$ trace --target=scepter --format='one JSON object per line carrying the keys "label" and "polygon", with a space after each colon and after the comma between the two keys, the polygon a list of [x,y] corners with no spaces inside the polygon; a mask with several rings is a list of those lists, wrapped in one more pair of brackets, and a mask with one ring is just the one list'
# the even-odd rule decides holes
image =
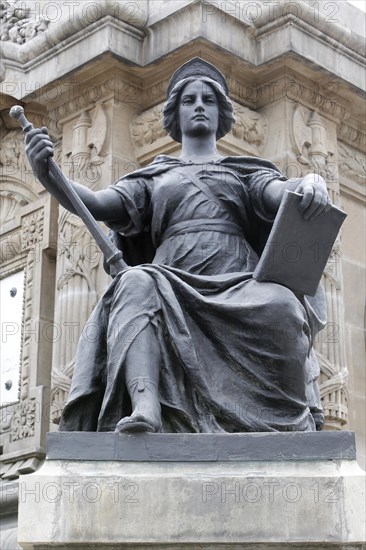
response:
{"label": "scepter", "polygon": [[[123,261],[122,253],[102,230],[91,213],[72,186],[67,178],[63,174],[56,162],[50,157],[48,160],[48,168],[56,183],[60,191],[64,193],[74,208],[76,212],[83,221],[101,250],[105,258],[106,263],[110,268],[110,273],[113,277],[121,271],[129,266]],[[24,114],[24,110],[22,106],[13,106],[9,113],[11,117],[19,121],[24,133],[28,133],[34,126],[28,121]]]}

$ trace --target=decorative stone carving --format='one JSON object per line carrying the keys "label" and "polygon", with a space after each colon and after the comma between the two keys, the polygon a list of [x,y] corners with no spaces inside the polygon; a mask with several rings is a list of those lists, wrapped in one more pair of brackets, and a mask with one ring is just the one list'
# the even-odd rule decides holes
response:
{"label": "decorative stone carving", "polygon": [[21,249],[21,231],[17,231],[5,236],[4,238],[0,240],[0,263],[9,261],[18,256]]}
{"label": "decorative stone carving", "polygon": [[12,426],[11,437],[12,441],[14,441],[28,437],[34,436],[34,431],[36,416],[36,400],[33,398],[19,402],[15,407],[14,413],[12,419]]}
{"label": "decorative stone carving", "polygon": [[353,179],[359,183],[366,183],[366,160],[365,155],[346,145],[338,142],[339,164],[339,170],[341,174],[349,175]]}
{"label": "decorative stone carving", "polygon": [[334,364],[330,361],[321,353],[317,353],[317,355],[321,371],[319,389],[326,419],[326,423],[328,427],[340,427],[347,423],[348,417],[348,390],[347,386],[348,380],[348,371],[345,369],[339,372],[334,368]]}
{"label": "decorative stone carving", "polygon": [[22,317],[22,337],[21,360],[21,370],[20,393],[21,399],[25,399],[28,395],[29,387],[30,365],[31,357],[32,333],[34,336],[33,315],[33,296],[34,274],[36,255],[33,253],[28,253],[27,260],[24,283],[24,290],[23,294],[24,298]]}
{"label": "decorative stone carving", "polygon": [[131,132],[133,140],[137,148],[143,148],[144,146],[152,144],[159,139],[167,135],[162,125],[162,113],[163,103],[145,111],[137,117],[131,127]]}
{"label": "decorative stone carving", "polygon": [[236,122],[231,131],[232,135],[237,138],[250,144],[254,144],[258,146],[264,143],[267,133],[267,124],[263,115],[238,104],[234,104],[234,113],[236,118]]}
{"label": "decorative stone carving", "polygon": [[53,422],[58,423],[67,397],[74,365],[74,359],[77,345],[82,329],[97,301],[96,280],[96,269],[100,262],[100,252],[80,219],[62,209],[59,222],[59,247],[57,277],[57,297],[54,320],[57,326],[61,328],[61,337],[54,343],[53,356],[51,400],[51,415]]}
{"label": "decorative stone carving", "polygon": [[1,419],[0,422],[0,434],[4,434],[10,432],[11,430],[11,424],[14,411],[12,407],[6,406],[8,407],[2,408],[0,410]]}
{"label": "decorative stone carving", "polygon": [[91,125],[91,120],[88,113],[83,111],[73,129],[72,150],[69,154],[71,159],[71,169],[70,174],[71,178],[78,178],[84,171],[85,173],[90,165],[91,152],[88,143],[88,136],[87,138],[88,130]]}
{"label": "decorative stone carving", "polygon": [[[1,272],[7,274],[24,269],[24,284],[20,334],[21,334],[20,367],[17,401],[9,404],[1,410],[0,431],[2,435],[1,440],[4,455],[1,465],[2,479],[16,479],[21,474],[35,472],[44,456],[44,434],[49,423],[47,416],[49,409],[50,366],[51,360],[50,346],[52,342],[54,326],[52,322],[54,277],[55,266],[53,259],[56,245],[54,241],[56,234],[54,223],[55,205],[46,196],[44,201],[23,181],[14,179],[3,181],[2,185],[8,186],[11,191],[25,197],[28,205],[20,211],[0,242],[0,260],[10,262],[2,266]],[[30,205],[36,198],[37,203]]]}
{"label": "decorative stone carving", "polygon": [[36,243],[42,242],[43,235],[44,211],[43,208],[33,212],[27,216],[22,218],[22,246],[23,250],[33,247]]}
{"label": "decorative stone carving", "polygon": [[52,110],[51,115],[53,120],[61,120],[81,110],[85,110],[97,102],[105,98],[113,97],[116,102],[127,104],[134,104],[139,102],[141,93],[139,88],[132,84],[123,81],[117,78],[113,78],[101,83],[93,83],[86,85],[84,91],[80,86],[80,93],[74,90],[73,96],[63,103]]}
{"label": "decorative stone carving", "polygon": [[307,86],[297,80],[293,80],[286,77],[255,88],[252,92],[252,88],[244,88],[246,94],[250,93],[249,101],[261,106],[273,102],[277,99],[285,99],[290,102],[298,104],[306,105],[308,109],[315,110],[320,114],[342,121],[350,116],[350,111],[339,99],[332,90],[323,89],[317,86]]}
{"label": "decorative stone carving", "polygon": [[[139,156],[146,151],[149,147],[167,136],[167,134],[162,125],[162,115],[163,103],[162,103],[145,111],[138,116],[136,118],[131,126],[131,134]],[[229,134],[238,140],[252,145],[258,146],[264,143],[267,132],[267,124],[263,115],[238,104],[233,101],[236,122]]]}
{"label": "decorative stone carving", "polygon": [[[8,129],[5,127],[0,128],[0,172],[3,177],[15,176],[22,181],[26,174],[33,174],[25,154],[24,145],[24,133],[20,130]],[[56,138],[60,131],[58,125],[49,117],[30,111],[29,117],[35,127],[41,127],[46,126],[49,130],[52,140]],[[20,171],[20,176],[17,175]]]}
{"label": "decorative stone carving", "polygon": [[11,3],[7,1],[2,0],[0,4],[0,22],[1,26],[0,37],[1,41],[11,41],[18,44],[22,44],[30,40],[47,29],[49,22],[46,18],[40,17],[36,21],[36,6],[34,2],[22,2],[16,1]]}
{"label": "decorative stone carving", "polygon": [[300,100],[307,102],[311,106],[316,106],[316,108],[324,113],[340,120],[347,118],[350,114],[348,109],[335,100],[330,99],[328,94],[323,94],[318,90],[307,87],[305,85],[296,83],[299,93],[297,96],[297,90],[289,88],[288,95],[288,99]]}
{"label": "decorative stone carving", "polygon": [[143,89],[140,94],[141,98],[141,103],[146,106],[159,104],[165,99],[167,87],[168,87],[169,79],[165,79],[149,87]]}
{"label": "decorative stone carving", "polygon": [[[47,127],[50,134],[52,140],[57,139],[57,135],[58,137],[62,131],[62,130],[59,124],[58,120],[44,114],[35,112],[29,109],[25,106],[27,113],[28,118],[31,120],[34,127]],[[22,143],[23,147],[23,154],[24,152],[24,143]],[[22,142],[23,140],[23,135],[21,132]]]}
{"label": "decorative stone carving", "polygon": [[96,159],[105,155],[107,151],[108,139],[108,133],[109,125],[108,120],[103,104],[98,104],[96,107],[94,112],[91,126],[87,133],[89,143],[88,144],[92,151],[92,161],[96,162]]}
{"label": "decorative stone carving", "polygon": [[0,190],[0,217],[2,224],[4,224],[11,220],[13,220],[18,212],[19,212],[19,208],[27,204],[28,201],[21,195],[15,192],[11,191]]}
{"label": "decorative stone carving", "polygon": [[302,164],[314,170],[318,173],[324,172],[328,156],[326,145],[326,129],[324,124],[316,111],[312,111],[309,115],[302,106],[298,104],[295,109],[293,118],[292,131],[293,131],[294,151],[297,156],[297,160]]}
{"label": "decorative stone carving", "polygon": [[60,139],[54,143],[54,158],[56,163],[60,166],[62,165],[62,140]]}
{"label": "decorative stone carving", "polygon": [[58,366],[54,366],[52,372],[51,408],[51,420],[55,423],[59,423],[61,416],[69,391],[75,364],[75,360],[73,358],[62,371]]}
{"label": "decorative stone carving", "polygon": [[324,272],[326,276],[330,278],[338,290],[341,288],[341,275],[339,271],[339,268],[341,256],[341,244],[340,237],[339,234],[333,247],[325,268]]}
{"label": "decorative stone carving", "polygon": [[[32,456],[34,457],[4,463],[3,467],[3,471],[2,480],[9,480],[18,478],[21,475],[35,472],[41,465],[43,456],[37,457],[39,456]],[[11,550],[15,550],[13,546]],[[40,452],[39,455],[43,455]]]}
{"label": "decorative stone carving", "polygon": [[0,131],[1,144],[0,153],[0,166],[4,175],[9,174],[10,170],[17,170],[21,168],[25,168],[25,164],[24,141],[22,132],[18,130],[7,130],[3,128]]}
{"label": "decorative stone carving", "polygon": [[366,148],[366,133],[362,131],[355,128],[349,124],[344,122],[340,124],[338,132],[338,138],[341,140],[354,147],[364,151]]}
{"label": "decorative stone carving", "polygon": [[89,182],[96,182],[98,179],[97,166],[103,163],[107,150],[109,124],[108,119],[103,106],[99,104],[95,109],[92,120],[87,111],[83,111],[73,129],[72,146],[72,151],[67,154],[71,160],[71,170],[70,177],[77,179],[82,178]]}
{"label": "decorative stone carving", "polygon": [[64,270],[57,280],[57,289],[62,290],[64,286],[68,284],[71,278],[78,276],[85,280],[88,286],[88,292],[92,297],[93,308],[96,303],[96,289],[94,283],[90,277],[90,271],[96,267],[99,263],[100,257],[100,252],[95,248],[91,247],[94,257],[87,257],[88,253],[88,248],[91,244],[89,236],[85,229],[85,226],[68,223],[65,224],[61,233],[60,251],[64,258]]}

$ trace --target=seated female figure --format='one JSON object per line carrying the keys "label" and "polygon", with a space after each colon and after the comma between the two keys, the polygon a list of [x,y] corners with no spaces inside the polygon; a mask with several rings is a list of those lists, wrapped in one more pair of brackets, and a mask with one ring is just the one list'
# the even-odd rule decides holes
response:
{"label": "seated female figure", "polygon": [[[94,339],[81,336],[70,393],[61,421],[60,430],[118,431],[225,432],[295,430],[314,430],[322,426],[322,414],[316,382],[317,366],[311,340],[324,323],[322,311],[311,306],[307,299],[278,284],[257,282],[252,275],[284,192],[288,189],[303,194],[300,208],[306,220],[319,216],[327,207],[329,200],[324,179],[313,174],[301,179],[286,179],[271,162],[251,157],[223,157],[218,154],[216,141],[229,131],[235,119],[224,76],[209,63],[196,59],[181,67],[172,77],[164,110],[164,125],[171,137],[183,144],[179,158],[161,155],[152,164],[125,177],[103,191],[94,192],[76,183],[72,185],[96,219],[106,221],[123,248],[129,250],[138,239],[153,242],[153,253],[116,275],[87,322],[98,329]],[[27,155],[38,178],[66,209],[73,211],[72,205],[57,189],[46,165],[53,147],[45,130],[31,130],[27,136]]]}

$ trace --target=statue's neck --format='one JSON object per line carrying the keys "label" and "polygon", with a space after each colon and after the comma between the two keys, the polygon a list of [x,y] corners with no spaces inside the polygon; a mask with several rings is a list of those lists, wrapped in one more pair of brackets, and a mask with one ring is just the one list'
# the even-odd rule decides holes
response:
{"label": "statue's neck", "polygon": [[206,161],[220,158],[220,154],[219,156],[216,145],[216,140],[214,135],[210,136],[199,136],[189,137],[183,136],[182,143],[182,149],[180,154],[179,159],[183,161]]}

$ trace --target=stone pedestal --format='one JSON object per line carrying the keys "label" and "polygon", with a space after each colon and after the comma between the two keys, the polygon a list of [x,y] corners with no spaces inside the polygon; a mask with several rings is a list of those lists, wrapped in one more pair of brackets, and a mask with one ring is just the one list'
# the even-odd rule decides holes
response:
{"label": "stone pedestal", "polygon": [[47,459],[39,472],[20,478],[18,543],[25,549],[65,548],[136,549],[230,548],[234,549],[331,548],[363,548],[365,540],[365,477],[355,460],[354,434],[350,432],[300,433],[215,434],[149,434],[123,435],[111,433],[49,433]]}

